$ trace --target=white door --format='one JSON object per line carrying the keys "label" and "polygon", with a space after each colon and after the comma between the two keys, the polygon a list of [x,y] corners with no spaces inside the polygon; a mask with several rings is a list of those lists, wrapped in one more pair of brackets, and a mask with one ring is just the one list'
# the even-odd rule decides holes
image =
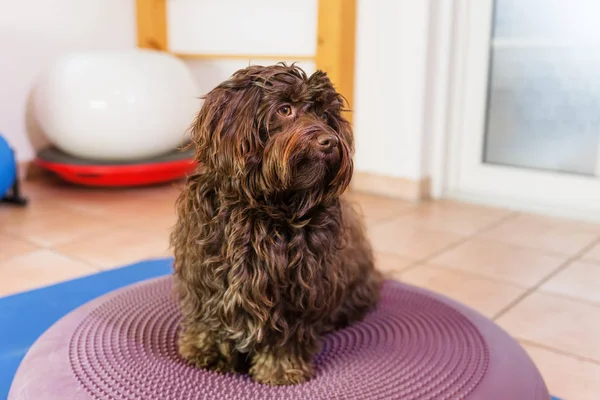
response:
{"label": "white door", "polygon": [[445,195],[449,197],[600,221],[600,22],[600,0],[456,0],[451,96],[449,102],[448,170],[445,179]]}

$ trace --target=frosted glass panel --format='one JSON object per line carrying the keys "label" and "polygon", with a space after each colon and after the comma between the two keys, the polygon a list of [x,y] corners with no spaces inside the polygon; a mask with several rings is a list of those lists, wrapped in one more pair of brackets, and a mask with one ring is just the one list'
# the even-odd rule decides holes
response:
{"label": "frosted glass panel", "polygon": [[600,25],[597,21],[600,14],[600,0],[496,0],[491,51],[489,93],[484,161],[488,163],[589,175],[596,174],[600,134]]}
{"label": "frosted glass panel", "polygon": [[518,39],[552,39],[560,41],[572,40],[597,42],[600,29],[598,22],[598,12],[600,12],[600,2],[593,0],[495,0],[494,31],[494,36],[503,39],[511,38]]}
{"label": "frosted glass panel", "polygon": [[317,0],[288,1],[274,0],[172,0],[167,2],[169,47],[171,51],[188,53],[227,54],[272,54],[276,55],[287,54],[307,56],[315,56],[317,39]]}

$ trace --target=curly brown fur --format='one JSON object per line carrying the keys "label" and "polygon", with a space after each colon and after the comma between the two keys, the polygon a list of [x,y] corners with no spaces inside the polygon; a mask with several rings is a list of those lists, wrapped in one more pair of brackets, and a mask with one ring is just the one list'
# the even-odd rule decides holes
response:
{"label": "curly brown fur", "polygon": [[200,366],[222,371],[235,371],[241,360],[249,360],[251,377],[260,382],[273,385],[302,383],[312,376],[312,358],[319,350],[320,339],[328,332],[362,319],[378,302],[381,277],[374,269],[372,252],[359,218],[341,197],[352,177],[354,144],[351,126],[342,115],[344,102],[324,73],[319,71],[308,77],[299,67],[280,64],[271,67],[252,66],[239,71],[208,94],[190,133],[200,167],[188,180],[177,202],[178,221],[171,237],[175,255],[175,275],[183,319],[178,349],[184,358]]}

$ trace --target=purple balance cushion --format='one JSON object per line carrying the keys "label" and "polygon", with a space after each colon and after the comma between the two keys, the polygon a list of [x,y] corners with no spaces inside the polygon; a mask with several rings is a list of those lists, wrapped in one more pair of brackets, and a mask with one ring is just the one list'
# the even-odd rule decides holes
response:
{"label": "purple balance cushion", "polygon": [[224,375],[189,366],[176,353],[176,340],[180,319],[173,296],[171,278],[165,277],[148,281],[121,289],[99,298],[75,310],[60,320],[38,339],[20,365],[9,394],[9,400],[80,399],[137,399],[141,400],[194,399],[359,399],[404,400],[417,399],[548,400],[550,396],[538,371],[521,347],[491,321],[470,309],[455,302],[427,291],[391,281],[386,282],[379,307],[365,321],[330,335],[325,339],[323,350],[315,359],[315,377],[307,383],[295,386],[269,387],[253,382],[247,375]]}

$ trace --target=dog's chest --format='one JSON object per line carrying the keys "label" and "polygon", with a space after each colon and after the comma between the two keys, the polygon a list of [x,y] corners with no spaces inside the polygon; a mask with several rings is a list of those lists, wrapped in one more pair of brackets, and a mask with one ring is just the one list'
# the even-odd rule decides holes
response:
{"label": "dog's chest", "polygon": [[267,287],[274,300],[287,309],[302,310],[321,309],[328,300],[336,291],[335,285],[342,283],[340,273],[338,252],[340,239],[336,234],[329,229],[309,226],[301,229],[288,229],[284,227],[274,228],[270,230],[271,235],[258,237],[253,250],[257,268],[254,272],[260,275],[267,273],[268,282]]}

